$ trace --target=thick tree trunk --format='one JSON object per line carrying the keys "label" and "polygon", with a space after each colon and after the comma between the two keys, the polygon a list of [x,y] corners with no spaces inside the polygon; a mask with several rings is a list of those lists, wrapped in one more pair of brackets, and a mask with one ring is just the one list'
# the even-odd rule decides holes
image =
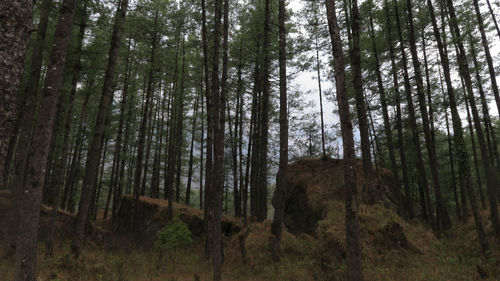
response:
{"label": "thick tree trunk", "polygon": [[82,192],[77,217],[75,234],[71,244],[71,250],[75,257],[79,257],[85,234],[85,228],[87,221],[92,198],[95,188],[95,179],[97,172],[99,160],[100,148],[103,141],[106,121],[110,106],[113,99],[113,83],[116,65],[116,61],[121,42],[121,38],[123,30],[126,12],[128,5],[128,0],[122,0],[117,8],[108,57],[108,63],[105,75],[102,93],[92,140],[88,152],[87,157],[85,174],[82,187]]}
{"label": "thick tree trunk", "polygon": [[363,280],[361,245],[359,238],[359,232],[358,201],[356,185],[355,157],[353,131],[349,109],[348,98],[346,88],[345,66],[343,61],[341,37],[335,10],[335,0],[326,0],[327,17],[334,59],[337,98],[340,118],[343,144],[344,164],[345,201],[346,215],[346,233],[347,265],[347,278],[352,281],[359,281]]}
{"label": "thick tree trunk", "polygon": [[[59,98],[63,80],[64,66],[77,3],[77,0],[67,0],[62,2],[59,16],[54,37],[54,45],[49,62],[40,103],[40,113],[34,126],[33,139],[29,140],[31,126],[22,129],[25,133],[21,135],[19,146],[28,151],[25,169],[16,169],[14,191],[15,200],[19,207],[19,222],[17,231],[18,235],[16,244],[15,281],[25,280],[30,281],[37,279],[37,249],[40,209],[43,189],[42,183],[45,175],[45,170],[57,107],[57,102]],[[31,15],[25,15],[31,21]],[[30,3],[25,3],[29,8],[31,7]]]}
{"label": "thick tree trunk", "polygon": [[[0,71],[3,75],[0,75],[0,116],[3,116],[0,120],[0,161],[0,184],[4,184],[3,176],[6,162],[9,139],[13,133],[17,115],[18,95],[20,85],[24,69],[24,65],[25,55],[31,31],[33,12],[33,1],[29,0],[15,0],[11,1],[2,1],[0,4],[0,18],[2,18],[2,25],[0,35]],[[39,33],[37,39],[41,37],[45,37],[43,33]],[[42,49],[44,44],[41,44]]]}

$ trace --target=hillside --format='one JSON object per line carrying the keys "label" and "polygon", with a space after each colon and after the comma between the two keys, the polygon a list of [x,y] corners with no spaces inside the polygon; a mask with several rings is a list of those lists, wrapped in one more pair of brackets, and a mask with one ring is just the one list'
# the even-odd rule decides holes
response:
{"label": "hillside", "polygon": [[[321,160],[310,159],[291,164],[292,175],[289,180],[289,191],[293,190],[299,181],[306,198],[302,205],[307,207],[309,202],[315,202],[318,219],[309,233],[294,231],[295,235],[285,230],[281,249],[283,258],[279,264],[273,264],[268,248],[271,221],[267,220],[262,223],[252,223],[244,229],[242,219],[226,216],[222,219],[224,254],[223,280],[344,280],[345,264],[345,248],[344,205],[340,195],[342,180],[330,181],[326,177],[338,177],[341,161],[325,162]],[[168,203],[164,200],[141,197],[139,201],[139,222],[130,227],[132,197],[126,195],[113,225],[110,221],[98,220],[93,229],[98,229],[99,234],[91,236],[80,260],[76,261],[69,257],[69,234],[61,235],[54,257],[46,258],[40,254],[40,280],[67,281],[79,280],[100,281],[128,280],[132,281],[161,280],[211,280],[211,265],[204,257],[203,215],[200,210],[177,203],[173,204],[173,211],[190,229],[193,240],[192,245],[169,254],[161,263],[158,252],[153,246],[156,232],[165,226],[165,216]],[[381,281],[396,280],[493,280],[500,275],[500,247],[492,240],[493,249],[490,260],[485,262],[480,259],[472,218],[464,225],[457,225],[438,240],[429,229],[417,220],[405,221],[396,214],[388,201],[381,198],[377,204],[360,204],[360,234],[362,245],[365,280]],[[10,280],[13,273],[12,260],[0,259],[0,274],[3,280]],[[73,217],[62,211],[59,220],[61,233],[66,233]],[[239,237],[246,234],[247,262],[242,259]],[[9,196],[3,192],[0,202],[4,208]],[[390,183],[390,172],[381,169],[386,181]],[[45,206],[42,212],[42,232],[47,211]],[[290,192],[288,204],[296,203],[296,199],[290,201],[294,193]],[[293,212],[287,212],[290,221],[295,216]],[[44,253],[44,245],[40,244],[40,253]],[[483,210],[482,214],[486,220],[487,212]],[[329,196],[317,194],[328,192]]]}

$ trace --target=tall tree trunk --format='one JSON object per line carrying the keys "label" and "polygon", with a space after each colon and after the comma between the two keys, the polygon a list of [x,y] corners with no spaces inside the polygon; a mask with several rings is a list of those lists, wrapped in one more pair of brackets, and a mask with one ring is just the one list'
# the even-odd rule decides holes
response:
{"label": "tall tree trunk", "polygon": [[125,117],[125,113],[127,104],[127,98],[129,90],[129,82],[131,75],[131,57],[130,59],[132,42],[129,38],[126,60],[125,65],[125,69],[122,94],[120,105],[120,115],[115,144],[113,161],[114,163],[113,167],[115,171],[112,175],[111,179],[107,198],[106,205],[103,216],[103,220],[106,220],[110,202],[112,194],[117,194],[116,190],[118,185],[119,180],[121,171],[121,157],[123,148],[128,144],[125,141],[123,146],[122,144],[123,126]]}
{"label": "tall tree trunk", "polygon": [[193,162],[194,144],[196,128],[196,124],[198,116],[198,108],[200,101],[200,100],[202,93],[202,89],[200,89],[200,91],[197,96],[195,100],[192,125],[191,134],[191,140],[189,156],[188,173],[188,179],[186,188],[185,203],[187,205],[189,205],[190,201],[191,186],[193,173]]}
{"label": "tall tree trunk", "polygon": [[[199,201],[200,209],[203,210],[203,200],[204,196],[203,185],[203,181],[204,159],[204,145],[205,141],[204,140],[205,124],[204,119],[205,121],[204,108],[204,102],[203,95],[200,101],[201,105],[201,117],[200,115],[201,122],[201,126],[200,147],[200,166],[199,187]],[[204,90],[207,91],[207,89]]]}
{"label": "tall tree trunk", "polygon": [[[222,235],[220,226],[221,218],[222,195],[224,178],[224,126],[225,104],[224,92],[220,91],[219,82],[220,44],[220,33],[222,17],[222,0],[214,0],[214,6],[213,51],[212,60],[211,87],[210,94],[207,98],[208,124],[207,157],[206,199],[205,217],[207,221],[207,239],[214,270],[214,281],[220,281],[222,278]],[[228,15],[228,2],[226,0],[224,4],[225,15]]]}
{"label": "tall tree trunk", "polygon": [[177,104],[178,104],[176,121],[175,142],[175,157],[176,181],[175,185],[176,195],[175,201],[180,203],[180,181],[182,166],[182,160],[183,134],[183,122],[184,106],[185,84],[185,71],[186,67],[185,58],[185,40],[183,32],[182,35],[182,63],[181,76],[180,89],[177,100]]}
{"label": "tall tree trunk", "polygon": [[[279,168],[276,180],[276,189],[272,201],[273,206],[275,210],[271,230],[272,236],[270,240],[270,244],[273,260],[276,262],[280,260],[279,252],[282,233],[286,191],[286,183],[288,160],[288,120],[287,97],[286,64],[286,40],[285,13],[286,9],[285,4],[285,0],[280,0],[279,3],[278,26],[279,34],[279,79],[280,95],[280,113],[279,117],[280,125],[280,145]],[[325,155],[324,145],[323,116],[322,105],[321,107],[321,113],[323,144],[323,155]],[[319,59],[317,56],[318,62],[318,81],[320,84],[319,67]],[[321,102],[321,93],[320,95],[320,104]],[[318,48],[316,50],[318,55]],[[316,44],[317,47],[317,39]]]}
{"label": "tall tree trunk", "polygon": [[[8,141],[8,148],[4,155],[0,149],[0,173],[4,173],[0,177],[0,183],[3,187],[7,187],[9,173],[12,165],[4,165],[2,170],[2,164],[10,163],[14,154],[14,150],[19,132],[19,128],[21,123],[29,122],[33,123],[35,121],[32,113],[36,111],[36,97],[38,92],[41,73],[41,69],[43,58],[43,54],[47,29],[52,2],[52,0],[44,0],[41,4],[41,9],[39,21],[37,28],[37,34],[35,44],[32,51],[30,70],[30,74],[25,88],[22,95],[17,95],[17,115],[12,117],[14,121],[12,134],[2,134],[7,137],[1,141]],[[22,69],[19,75],[14,76],[21,80],[22,76]],[[2,104],[8,105],[7,102],[2,100]],[[29,36],[28,30],[24,36]],[[24,64],[24,52],[22,58]],[[13,120],[4,119],[8,122]],[[32,9],[29,6],[25,9]],[[30,20],[32,16],[30,10]],[[19,27],[24,28],[21,24]],[[31,114],[25,114],[29,112]]]}
{"label": "tall tree trunk", "polygon": [[361,143],[361,149],[362,155],[364,183],[363,190],[369,194],[367,199],[369,203],[373,203],[373,198],[371,198],[369,187],[364,185],[372,182],[373,175],[372,174],[372,162],[370,148],[369,129],[366,111],[365,97],[363,93],[362,80],[360,38],[360,22],[357,0],[351,0],[352,4],[351,15],[351,28],[353,43],[351,55],[351,61],[353,69],[353,85],[355,93],[356,106],[358,118]]}
{"label": "tall tree trunk", "polygon": [[[0,73],[0,104],[0,134],[2,137],[0,140],[0,184],[5,183],[3,178],[6,163],[8,145],[9,139],[13,133],[18,110],[17,106],[18,104],[17,97],[24,69],[24,62],[32,24],[33,10],[33,1],[29,0],[14,0],[0,2],[0,18],[2,18],[2,30],[0,33]],[[39,33],[37,37],[37,42],[36,46],[41,45],[42,49],[44,44],[37,44],[40,37],[45,37],[44,33]],[[43,4],[47,4],[46,0]],[[44,20],[48,20],[48,16]]]}
{"label": "tall tree trunk", "polygon": [[154,28],[151,47],[148,74],[148,80],[146,92],[145,103],[139,131],[137,149],[137,155],[135,161],[134,190],[134,201],[133,212],[134,214],[132,220],[135,221],[136,211],[139,196],[144,194],[143,191],[142,185],[143,159],[144,149],[148,124],[149,110],[152,110],[152,105],[153,85],[154,81],[153,75],[155,72],[155,63],[157,39],[158,34],[157,30],[158,20],[158,9],[155,12]]}
{"label": "tall tree trunk", "polygon": [[[402,172],[403,176],[403,181],[405,192],[406,199],[404,200],[406,205],[406,210],[410,218],[413,218],[415,215],[413,207],[413,203],[410,185],[409,176],[406,159],[404,139],[403,130],[401,106],[400,107],[401,99],[399,90],[398,73],[396,65],[395,57],[395,53],[393,44],[392,29],[392,21],[390,16],[390,12],[389,5],[386,0],[384,0],[384,7],[386,19],[387,37],[387,41],[389,45],[389,51],[391,63],[391,70],[393,78],[394,87],[393,88],[395,92],[396,112],[396,125],[398,136],[398,143],[400,155],[401,167]],[[421,206],[425,209],[425,203]]]}
{"label": "tall tree trunk", "polygon": [[[319,96],[320,110],[321,131],[322,149],[322,155],[326,157],[325,140],[324,120],[323,107],[322,91],[321,82],[321,67],[319,55],[318,34],[319,31],[315,31],[315,40],[316,62],[317,71],[318,89]],[[286,57],[285,59],[285,65],[286,63]],[[286,69],[286,64],[285,66],[285,71]]]}
{"label": "tall tree trunk", "polygon": [[60,207],[61,196],[60,194],[64,184],[64,177],[66,173],[67,167],[66,163],[69,152],[70,136],[72,122],[74,101],[77,85],[80,78],[80,72],[82,67],[81,60],[82,47],[85,34],[85,28],[87,20],[87,14],[88,2],[84,1],[83,6],[80,12],[80,19],[78,43],[76,53],[76,60],[72,79],[70,95],[68,101],[68,105],[64,127],[64,131],[63,142],[61,150],[60,157],[56,160],[54,168],[54,179],[53,186],[54,186],[52,211],[51,211],[48,236],[46,241],[47,249],[46,255],[50,257],[53,253],[53,242],[55,238],[57,214]]}
{"label": "tall tree trunk", "polygon": [[257,221],[264,221],[267,217],[267,198],[268,190],[267,192],[268,176],[268,145],[269,125],[270,81],[270,32],[270,0],[265,0],[264,15],[264,23],[263,46],[262,53],[263,51],[262,80],[262,94],[261,117],[261,121],[259,143],[260,141],[259,150],[260,159],[259,164],[258,205]]}
{"label": "tall tree trunk", "polygon": [[[489,44],[486,36],[484,24],[482,16],[480,10],[478,0],[473,0],[473,3],[476,15],[478,25],[481,37],[481,43],[482,43],[485,56],[488,67],[491,83],[491,89],[495,98],[498,110],[500,114],[500,96],[496,78],[495,67],[494,69],[493,60],[490,51]],[[500,228],[499,233],[500,235]]]}
{"label": "tall tree trunk", "polygon": [[471,53],[470,56],[472,57],[474,65],[474,69],[478,91],[480,95],[481,104],[485,129],[490,155],[492,158],[492,163],[494,163],[493,159],[495,159],[497,167],[500,167],[500,157],[498,151],[497,143],[496,138],[490,117],[488,105],[483,87],[482,78],[480,74],[481,66],[478,61],[473,38],[469,31],[469,49]]}
{"label": "tall tree trunk", "polygon": [[[458,25],[454,6],[452,0],[447,0],[448,11],[450,18],[449,24],[452,31],[452,35],[459,49],[457,56],[459,67],[459,71],[464,80],[467,92],[466,98],[468,99],[470,104],[475,127],[484,168],[486,176],[488,193],[488,198],[490,202],[490,211],[491,219],[494,230],[497,235],[500,235],[500,224],[498,216],[498,210],[496,196],[496,191],[495,189],[498,183],[496,174],[491,164],[484,139],[484,137],[478,112],[474,96],[470,74],[468,67],[468,63],[464,46],[462,42],[460,29]],[[473,196],[472,192],[468,191],[469,197]],[[476,228],[477,226],[477,218],[476,221]]]}
{"label": "tall tree trunk", "polygon": [[257,54],[259,54],[255,59],[254,78],[254,82],[252,100],[252,109],[253,129],[250,136],[252,142],[251,161],[250,165],[251,171],[249,183],[250,183],[250,215],[253,221],[257,217],[259,208],[259,198],[258,196],[259,192],[258,188],[260,172],[259,166],[260,150],[260,144],[259,137],[261,132],[260,128],[261,112],[261,101],[260,97],[261,87],[261,68],[259,63],[260,51],[260,47],[259,40],[257,40]]}
{"label": "tall tree trunk", "polygon": [[414,105],[412,95],[412,89],[409,78],[407,57],[404,44],[402,29],[402,25],[400,21],[399,10],[397,2],[393,0],[393,4],[398,30],[398,34],[403,66],[403,71],[404,85],[408,109],[411,128],[412,131],[414,148],[417,155],[416,164],[417,164],[419,192],[421,199],[422,215],[425,220],[432,224],[433,222],[433,214],[428,186],[428,182],[421,150],[420,138],[418,132]]}
{"label": "tall tree trunk", "polygon": [[414,26],[413,21],[412,0],[407,0],[407,7],[409,35],[410,50],[414,68],[414,72],[417,89],[417,93],[420,109],[425,141],[427,149],[430,164],[430,168],[436,199],[436,224],[435,226],[439,236],[440,231],[451,229],[451,222],[447,208],[441,192],[440,182],[438,172],[438,166],[435,148],[429,123],[429,118],[423,85],[423,81],[416,43]]}
{"label": "tall tree trunk", "polygon": [[[20,137],[19,147],[26,151],[27,156],[23,158],[28,160],[25,167],[16,167],[16,172],[14,180],[14,190],[15,202],[19,207],[19,222],[18,220],[15,266],[15,280],[37,280],[37,249],[40,209],[41,205],[43,187],[42,185],[45,174],[45,170],[57,107],[57,102],[59,98],[63,80],[64,66],[77,3],[77,0],[66,0],[61,3],[60,13],[54,36],[54,45],[49,62],[40,103],[40,113],[34,127],[32,140],[30,137],[31,124],[27,127],[20,128],[23,133]],[[26,12],[31,13],[31,3],[24,3],[28,6]],[[24,14],[26,18],[31,21],[31,14]],[[20,65],[11,64],[12,68],[16,69]],[[26,35],[19,34],[21,41]],[[9,93],[10,89],[6,87],[5,93]]]}
{"label": "tall tree trunk", "polygon": [[448,112],[446,108],[445,109],[445,116],[447,135],[448,148],[449,160],[450,167],[451,185],[453,192],[456,210],[456,214],[458,219],[462,220],[462,222],[465,222],[462,213],[461,205],[458,198],[458,194],[457,190],[455,174],[455,167],[453,155],[452,140],[451,134],[450,133],[448,117]]}
{"label": "tall tree trunk", "polygon": [[498,24],[493,10],[491,5],[490,0],[486,0],[488,7],[488,9],[494,23],[497,33],[500,39],[500,29]]}
{"label": "tall tree trunk", "polygon": [[106,121],[110,106],[113,99],[113,84],[116,65],[116,60],[121,42],[121,38],[128,4],[128,0],[122,0],[118,6],[115,18],[108,57],[108,62],[101,96],[101,100],[98,111],[92,140],[87,155],[85,174],[82,187],[82,192],[77,217],[75,234],[72,240],[71,246],[71,250],[76,258],[80,255],[85,233],[85,228],[87,221],[92,198],[95,188],[95,179],[97,172],[99,160],[100,148],[103,141]]}
{"label": "tall tree trunk", "polygon": [[[393,192],[394,197],[397,201],[399,211],[400,215],[405,208],[404,203],[400,197],[400,182],[398,169],[395,156],[394,147],[390,122],[387,104],[387,99],[384,86],[383,87],[382,75],[380,69],[380,65],[379,58],[376,46],[375,35],[373,21],[372,11],[370,10],[369,14],[370,24],[370,33],[372,44],[373,53],[375,60],[375,69],[380,97],[380,101],[382,108],[383,121],[384,127],[384,131],[386,136],[387,146],[389,153],[390,162],[395,181],[394,186],[397,188]],[[390,41],[389,44],[393,44]]]}
{"label": "tall tree trunk", "polygon": [[238,120],[239,100],[237,97],[236,112],[234,119],[235,123],[234,135],[233,132],[229,107],[229,103],[227,106],[227,116],[228,122],[230,143],[231,149],[231,168],[233,175],[232,174],[233,180],[233,193],[234,205],[235,217],[241,217],[241,200],[240,191],[238,188],[238,183],[237,156],[238,155],[236,139],[238,132]]}
{"label": "tall tree trunk", "polygon": [[337,21],[334,0],[326,0],[327,17],[334,59],[334,64],[336,84],[336,89],[342,135],[344,160],[345,207],[346,215],[346,237],[347,259],[347,278],[352,281],[359,281],[363,280],[361,245],[359,238],[359,231],[358,202],[356,183],[356,173],[355,169],[356,165],[354,146],[353,130],[350,116],[348,98],[346,88],[345,66],[344,65],[342,51],[342,42],[340,36],[340,30]]}

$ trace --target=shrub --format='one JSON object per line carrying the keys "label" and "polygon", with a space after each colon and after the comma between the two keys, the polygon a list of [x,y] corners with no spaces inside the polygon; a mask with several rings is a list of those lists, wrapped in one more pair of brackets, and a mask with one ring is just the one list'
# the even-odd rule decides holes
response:
{"label": "shrub", "polygon": [[171,259],[175,253],[180,249],[189,246],[192,242],[191,233],[186,224],[180,220],[179,216],[177,215],[162,229],[157,232],[157,238],[154,245],[155,249],[159,251],[160,255],[160,262],[162,261],[163,253],[166,251]]}

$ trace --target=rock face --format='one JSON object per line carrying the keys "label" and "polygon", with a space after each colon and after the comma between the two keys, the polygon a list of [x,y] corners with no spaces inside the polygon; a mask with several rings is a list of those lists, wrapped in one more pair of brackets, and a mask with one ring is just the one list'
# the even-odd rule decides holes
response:
{"label": "rock face", "polygon": [[[294,234],[306,233],[314,236],[318,221],[325,217],[327,208],[336,201],[344,201],[344,184],[343,161],[339,159],[322,158],[324,159],[303,159],[289,165],[288,170],[287,187],[287,199],[285,205],[285,214],[284,223],[290,232]],[[378,203],[385,201],[393,201],[392,196],[394,188],[394,180],[391,172],[382,168],[374,168],[374,174],[379,176],[376,182],[365,182],[363,175],[361,161],[358,161],[356,169],[357,181],[357,185],[360,196],[360,200]]]}
{"label": "rock face", "polygon": [[[57,230],[55,239],[58,240],[71,239],[74,233],[74,227],[76,220],[76,215],[59,209],[57,216],[56,225]],[[7,216],[11,213],[8,211],[12,208],[11,193],[8,191],[0,191],[0,240],[5,239],[9,228],[8,224],[12,221]],[[40,221],[39,238],[41,241],[45,241],[49,232],[49,228],[51,216],[51,208],[43,204],[40,211]],[[102,241],[109,233],[92,223],[88,225],[86,232],[86,236],[95,241]]]}
{"label": "rock face", "polygon": [[[165,227],[168,224],[167,215],[168,200],[155,199],[147,197],[140,197],[138,203],[136,214],[133,214],[133,197],[125,194],[113,225],[113,233],[131,238],[140,247],[146,249],[152,248],[156,239],[157,231]],[[204,233],[203,224],[203,211],[183,204],[173,203],[173,216],[178,215],[181,220],[186,223],[193,236],[200,237]],[[229,236],[240,231],[241,227],[236,219],[223,215],[221,221],[222,233]]]}

